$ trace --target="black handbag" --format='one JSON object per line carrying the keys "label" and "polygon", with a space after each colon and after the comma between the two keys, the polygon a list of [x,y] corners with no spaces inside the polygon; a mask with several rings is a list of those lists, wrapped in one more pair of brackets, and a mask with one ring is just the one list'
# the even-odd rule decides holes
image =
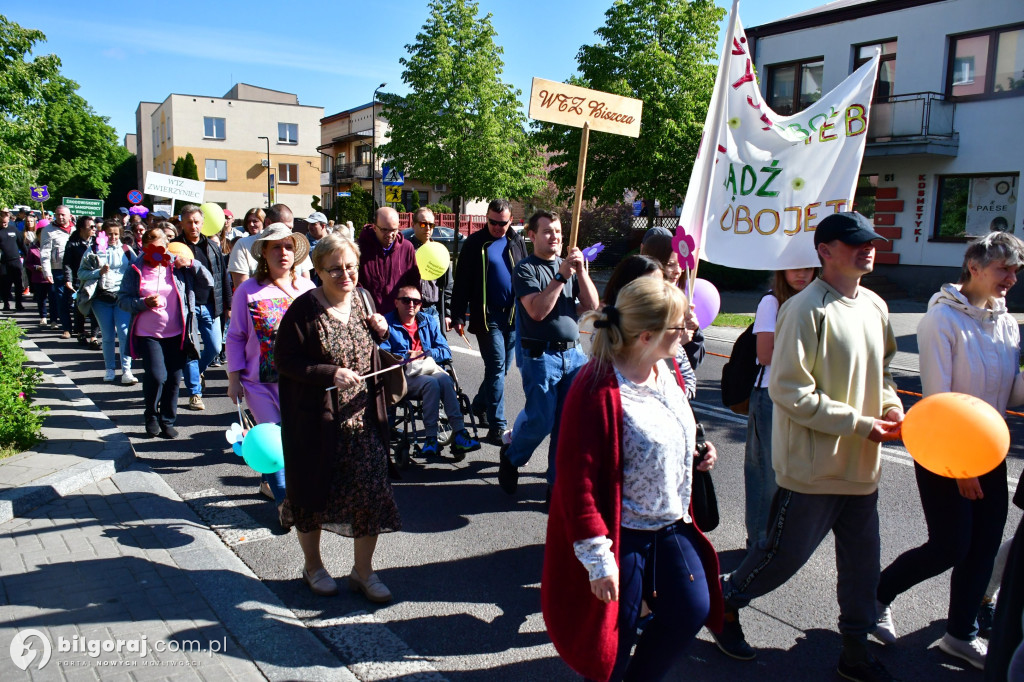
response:
{"label": "black handbag", "polygon": [[710,472],[700,470],[696,467],[702,462],[707,450],[703,424],[697,423],[697,429],[696,450],[698,454],[694,456],[691,495],[691,508],[693,520],[698,529],[704,532],[712,531],[718,527],[720,520],[716,493]]}
{"label": "black handbag", "polygon": [[[708,448],[705,439],[705,431],[703,425],[698,421],[696,435],[696,454],[693,458],[691,496],[691,513],[695,526],[703,532],[708,532],[717,528],[720,521],[717,499],[712,478],[710,472],[699,470],[698,466],[703,460]],[[672,364],[678,383],[685,393],[685,383],[674,357]]]}

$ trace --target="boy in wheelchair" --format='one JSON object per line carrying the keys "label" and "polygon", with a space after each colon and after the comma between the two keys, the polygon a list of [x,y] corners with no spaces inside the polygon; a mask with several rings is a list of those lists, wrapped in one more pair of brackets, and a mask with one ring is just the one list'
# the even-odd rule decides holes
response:
{"label": "boy in wheelchair", "polygon": [[451,362],[451,351],[435,317],[421,312],[422,298],[419,289],[413,286],[404,286],[399,289],[395,302],[397,308],[385,316],[389,326],[389,335],[380,347],[397,355],[414,357],[425,353],[423,358],[415,360],[405,366],[408,397],[421,399],[425,438],[425,443],[421,451],[424,456],[436,456],[438,452],[438,429],[439,405],[443,402],[448,421],[455,434],[450,447],[457,458],[480,448],[480,443],[471,437],[465,427],[463,417],[453,379],[440,365]]}

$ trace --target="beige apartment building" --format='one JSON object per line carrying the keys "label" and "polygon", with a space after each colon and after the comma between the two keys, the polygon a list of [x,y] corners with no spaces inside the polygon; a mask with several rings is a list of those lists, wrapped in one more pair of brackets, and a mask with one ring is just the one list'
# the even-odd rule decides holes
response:
{"label": "beige apartment building", "polygon": [[[171,174],[176,159],[191,152],[195,159],[200,180],[205,181],[205,201],[221,204],[239,218],[251,207],[266,207],[271,203],[285,203],[301,218],[312,212],[312,198],[320,193],[320,156],[317,151],[323,107],[300,105],[297,95],[239,83],[222,97],[171,94],[161,103],[141,102],[136,112],[139,186],[143,186],[147,171]],[[271,196],[268,201],[268,178],[271,182]]]}
{"label": "beige apartment building", "polygon": [[[382,105],[369,103],[320,119],[320,145],[317,149],[322,155],[320,183],[321,204],[329,216],[338,193],[350,191],[353,185],[358,184],[369,192],[375,183],[377,204],[384,205],[386,197],[382,181],[382,160],[375,152],[386,140],[388,123],[382,114]],[[403,186],[398,190],[400,202],[386,202],[402,211],[411,209],[415,202],[412,193],[418,191],[418,203],[422,206],[439,201],[448,188],[443,185],[429,185],[405,175]],[[374,183],[371,168],[375,170],[376,182]]]}

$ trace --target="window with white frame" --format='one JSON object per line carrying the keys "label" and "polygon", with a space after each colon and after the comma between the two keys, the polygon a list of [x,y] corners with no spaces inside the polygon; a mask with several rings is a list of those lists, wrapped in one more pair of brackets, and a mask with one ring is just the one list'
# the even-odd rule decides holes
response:
{"label": "window with white frame", "polygon": [[226,160],[218,159],[205,159],[205,180],[210,181],[227,181],[226,166]]}
{"label": "window with white frame", "polygon": [[298,184],[298,168],[297,164],[279,164],[279,184]]}
{"label": "window with white frame", "polygon": [[278,144],[298,144],[298,125],[295,123],[286,123],[278,122]]}
{"label": "window with white frame", "polygon": [[217,117],[204,117],[204,138],[221,140],[225,140],[225,119]]}

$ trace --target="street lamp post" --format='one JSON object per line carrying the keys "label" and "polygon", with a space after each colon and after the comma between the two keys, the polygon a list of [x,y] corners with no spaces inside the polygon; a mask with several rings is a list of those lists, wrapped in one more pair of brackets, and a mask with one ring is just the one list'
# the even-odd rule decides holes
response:
{"label": "street lamp post", "polygon": [[271,174],[270,151],[270,139],[266,136],[258,136],[258,139],[266,140],[267,150],[267,207],[271,207]]}
{"label": "street lamp post", "polygon": [[377,94],[379,90],[386,86],[386,83],[381,83],[374,91],[371,103],[371,211],[370,222],[374,222],[374,204],[376,200],[375,181],[376,174],[375,163],[375,140],[376,124],[375,107]]}

